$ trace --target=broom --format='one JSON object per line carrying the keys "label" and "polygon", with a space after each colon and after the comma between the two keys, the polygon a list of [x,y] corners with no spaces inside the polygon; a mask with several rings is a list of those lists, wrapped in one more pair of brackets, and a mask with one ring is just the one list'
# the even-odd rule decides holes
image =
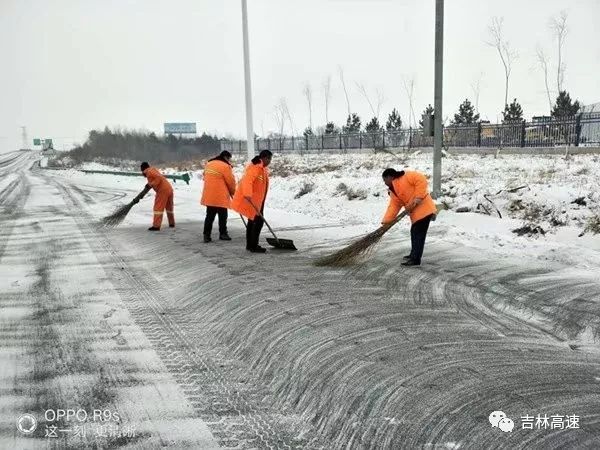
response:
{"label": "broom", "polygon": [[334,266],[341,267],[350,265],[356,262],[359,258],[367,256],[373,250],[375,246],[389,229],[408,214],[405,210],[391,222],[383,225],[379,228],[344,248],[330,255],[322,257],[315,261],[313,265],[320,266]]}
{"label": "broom", "polygon": [[140,201],[137,198],[126,204],[119,207],[111,214],[105,217],[101,220],[101,224],[105,227],[112,228],[118,226],[125,218],[134,205]]}

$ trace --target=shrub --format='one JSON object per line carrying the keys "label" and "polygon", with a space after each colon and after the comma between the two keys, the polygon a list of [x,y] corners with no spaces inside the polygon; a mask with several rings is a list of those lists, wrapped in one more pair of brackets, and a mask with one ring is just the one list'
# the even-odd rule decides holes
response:
{"label": "shrub", "polygon": [[295,196],[294,198],[297,199],[313,191],[314,189],[314,183],[305,182],[303,186],[300,190]]}
{"label": "shrub", "polygon": [[356,189],[350,188],[344,183],[340,183],[336,189],[336,195],[344,195],[351,201],[356,199],[363,200],[367,199],[367,192],[363,189]]}
{"label": "shrub", "polygon": [[590,232],[593,234],[600,234],[600,214],[596,214],[591,216],[587,219],[586,224],[584,231],[585,232]]}

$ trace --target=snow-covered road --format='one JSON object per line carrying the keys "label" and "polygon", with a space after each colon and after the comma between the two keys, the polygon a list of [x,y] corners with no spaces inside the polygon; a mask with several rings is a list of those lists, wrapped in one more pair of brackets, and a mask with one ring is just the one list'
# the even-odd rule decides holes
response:
{"label": "snow-covered road", "polygon": [[[232,217],[230,226],[233,242],[201,243],[202,211],[197,204],[198,193],[179,183],[176,187],[177,229],[147,233],[151,199],[142,201],[120,228],[108,231],[95,227],[98,218],[143,187],[143,180],[81,175],[39,169],[31,152],[11,162],[0,183],[1,228],[0,257],[0,386],[0,448],[46,448],[44,410],[76,408],[118,411],[122,427],[135,427],[136,437],[75,436],[65,432],[50,445],[75,448],[96,443],[101,447],[248,448],[598,448],[600,444],[600,353],[598,345],[600,286],[597,273],[551,261],[473,251],[442,238],[443,226],[433,226],[427,252],[435,257],[419,268],[402,268],[394,261],[408,247],[403,233],[390,234],[374,258],[350,271],[316,268],[311,264],[317,255],[364,231],[364,225],[345,225],[272,210],[268,212],[285,236],[294,239],[301,251],[294,253],[249,254],[244,250],[242,222]],[[32,412],[41,422],[31,437],[16,431],[15,420],[24,412]],[[515,422],[513,432],[504,432],[489,425],[488,414],[499,409]],[[546,414],[549,424],[535,421]],[[576,428],[567,416],[579,418]]]}

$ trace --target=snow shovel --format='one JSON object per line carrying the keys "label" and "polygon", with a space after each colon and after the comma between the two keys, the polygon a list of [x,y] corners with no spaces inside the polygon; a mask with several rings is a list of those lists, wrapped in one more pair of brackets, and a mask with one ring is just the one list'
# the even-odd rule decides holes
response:
{"label": "snow shovel", "polygon": [[262,217],[264,222],[273,236],[273,238],[266,238],[267,242],[272,246],[278,249],[287,250],[297,250],[292,240],[286,239],[279,239],[276,235],[271,227],[264,217],[253,203],[252,201],[248,200],[255,210],[257,214]]}

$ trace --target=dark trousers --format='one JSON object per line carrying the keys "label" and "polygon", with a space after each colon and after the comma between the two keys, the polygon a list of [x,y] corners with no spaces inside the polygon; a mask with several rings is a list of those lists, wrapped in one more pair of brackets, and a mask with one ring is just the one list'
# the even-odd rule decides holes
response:
{"label": "dark trousers", "polygon": [[261,230],[263,226],[264,222],[263,218],[261,216],[257,216],[252,220],[248,220],[247,224],[246,235],[247,244],[246,249],[252,249],[257,247],[259,243],[259,238]]}
{"label": "dark trousers", "polygon": [[427,233],[433,214],[421,219],[412,224],[411,229],[411,242],[412,246],[410,255],[412,260],[420,264],[424,248]]}
{"label": "dark trousers", "polygon": [[204,223],[204,236],[210,236],[212,231],[212,227],[216,216],[218,215],[219,219],[219,232],[221,236],[227,234],[227,222],[228,212],[227,208],[219,207],[207,206],[206,217]]}

